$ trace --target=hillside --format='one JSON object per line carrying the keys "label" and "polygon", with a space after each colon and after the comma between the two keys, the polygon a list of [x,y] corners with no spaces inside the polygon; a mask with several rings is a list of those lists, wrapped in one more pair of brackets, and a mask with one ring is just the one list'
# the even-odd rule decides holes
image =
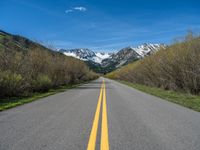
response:
{"label": "hillside", "polygon": [[21,96],[27,96],[34,92],[40,92],[47,91],[51,88],[55,88],[64,85],[75,84],[96,78],[97,77],[94,73],[90,71],[88,67],[83,61],[70,57],[68,57],[61,53],[54,51],[43,46],[24,37],[7,33],[3,31],[0,31],[0,92],[0,97]]}
{"label": "hillside", "polygon": [[200,62],[199,64],[200,56],[200,37],[195,37],[190,34],[182,41],[178,42],[159,51],[155,54],[138,61],[125,66],[107,75],[110,78],[122,80],[145,85],[149,86],[158,87],[169,90],[182,91],[191,93],[196,94],[200,94]]}
{"label": "hillside", "polygon": [[43,50],[49,50],[47,51],[52,52],[51,50],[47,48],[42,45],[32,41],[27,38],[23,37],[19,35],[13,35],[4,31],[0,30],[0,48],[3,49],[13,49],[15,51],[23,51],[21,50],[25,51],[27,50],[39,48]]}

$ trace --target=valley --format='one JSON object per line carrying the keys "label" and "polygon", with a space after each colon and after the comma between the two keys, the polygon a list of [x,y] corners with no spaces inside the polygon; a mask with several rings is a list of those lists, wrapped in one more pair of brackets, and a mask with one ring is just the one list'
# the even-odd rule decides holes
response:
{"label": "valley", "polygon": [[95,52],[89,49],[73,49],[67,50],[63,49],[57,50],[60,52],[66,55],[66,56],[70,56],[84,61],[90,66],[90,68],[96,72],[101,73],[107,73],[117,69],[123,66],[138,60],[142,59],[147,56],[151,55],[155,53],[161,49],[164,49],[166,46],[163,44],[145,44],[147,43],[144,44],[137,47],[127,47],[122,49],[115,53]]}

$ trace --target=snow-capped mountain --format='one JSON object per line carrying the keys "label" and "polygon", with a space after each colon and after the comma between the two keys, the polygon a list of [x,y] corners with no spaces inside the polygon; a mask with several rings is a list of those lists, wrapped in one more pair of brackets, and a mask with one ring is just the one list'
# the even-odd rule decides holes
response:
{"label": "snow-capped mountain", "polygon": [[144,44],[137,47],[127,47],[120,50],[116,53],[105,53],[95,52],[91,50],[87,49],[73,49],[69,50],[61,49],[59,51],[65,54],[65,55],[74,57],[82,60],[87,62],[92,68],[95,68],[95,66],[102,68],[103,72],[108,72],[120,67],[131,62],[141,59],[156,52],[161,48],[163,48],[166,46],[162,44],[145,44],[147,43]]}
{"label": "snow-capped mountain", "polygon": [[93,62],[101,64],[102,60],[109,58],[111,54],[109,53],[98,52],[94,52],[88,49],[69,49],[71,50],[60,49],[59,51],[63,53],[68,56],[70,56],[86,61],[93,61]]}
{"label": "snow-capped mountain", "polygon": [[146,44],[146,43],[144,44],[139,46],[135,48],[131,47],[124,48],[119,51],[115,54],[113,55],[108,59],[104,59],[102,62],[102,67],[107,67],[111,68],[111,69],[120,67],[124,65],[137,60],[140,59],[144,58],[144,57],[152,54],[156,52],[161,48],[163,48],[166,46],[162,44]]}
{"label": "snow-capped mountain", "polygon": [[148,44],[144,43],[144,44],[139,46],[135,48],[131,47],[130,48],[136,52],[142,57],[155,53],[157,51],[162,47],[164,47],[164,45],[162,44]]}

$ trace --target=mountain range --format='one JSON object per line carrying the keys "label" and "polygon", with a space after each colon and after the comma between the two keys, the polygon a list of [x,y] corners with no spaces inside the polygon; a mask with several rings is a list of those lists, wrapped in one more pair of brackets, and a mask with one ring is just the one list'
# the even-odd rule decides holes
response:
{"label": "mountain range", "polygon": [[71,56],[79,59],[85,61],[93,61],[95,63],[101,64],[102,60],[109,58],[113,53],[97,52],[95,52],[86,48],[85,49],[79,48],[81,49],[69,49],[71,50],[60,49],[59,52],[61,52],[66,55],[69,56]]}
{"label": "mountain range", "polygon": [[160,48],[164,48],[166,46],[163,44],[149,44],[145,43],[137,47],[127,47],[122,49],[115,53],[97,52],[95,52],[91,50],[82,48],[78,49],[61,49],[58,51],[68,56],[71,56],[82,60],[86,62],[90,67],[91,68],[97,72],[104,73],[106,73],[114,70],[122,66],[137,60],[140,59],[141,59],[158,51]]}
{"label": "mountain range", "polygon": [[[62,55],[70,56],[84,61],[93,71],[100,73],[105,73],[110,72],[122,66],[130,63],[143,58],[156,52],[161,48],[166,46],[162,44],[143,44],[137,47],[127,47],[122,49],[117,52],[113,53],[101,52],[96,52],[89,49],[78,48],[76,49],[62,49],[58,50],[58,52]],[[31,41],[27,38],[17,35],[13,35],[8,33],[1,30],[0,31],[0,48],[13,49],[17,51],[21,51],[22,50],[26,51],[30,49],[42,49],[49,52],[50,53],[57,53],[57,51],[48,48],[36,42]]]}

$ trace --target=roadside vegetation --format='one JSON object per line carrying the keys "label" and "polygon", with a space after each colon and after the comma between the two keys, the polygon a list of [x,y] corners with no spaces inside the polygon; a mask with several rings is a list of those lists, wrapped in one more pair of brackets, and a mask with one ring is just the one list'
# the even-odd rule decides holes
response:
{"label": "roadside vegetation", "polygon": [[194,37],[191,33],[186,36],[184,41],[178,42],[159,51],[155,54],[133,63],[123,67],[107,75],[107,77],[115,79],[123,80],[131,82],[149,86],[162,88],[168,90],[180,91],[195,94],[200,94],[200,41],[200,37]]}
{"label": "roadside vegetation", "polygon": [[139,84],[137,84],[125,81],[118,81],[120,82],[134,88],[147,93],[164,99],[169,101],[183,106],[200,112],[200,96],[198,95],[194,95],[186,93],[171,91],[173,90],[166,90],[159,88],[155,87],[151,87]]}
{"label": "roadside vegetation", "polygon": [[[153,55],[147,57],[131,64],[129,64],[119,69],[108,74],[107,75],[108,78],[120,80],[125,81],[136,84],[144,85],[150,87],[155,87],[160,89],[189,94],[196,95],[200,95],[200,37],[196,37],[190,32],[184,39],[162,49]],[[197,96],[195,102],[190,99],[185,100],[183,103],[193,103],[199,107],[200,100]],[[179,101],[183,98],[180,97]],[[181,104],[182,102],[176,102]],[[157,91],[159,93],[156,89],[155,92]],[[145,91],[148,92],[148,90]],[[166,97],[161,97],[164,98]]]}
{"label": "roadside vegetation", "polygon": [[50,89],[56,89],[62,86],[69,86],[74,85],[94,79],[98,77],[95,73],[91,72],[87,66],[83,61],[78,60],[74,58],[68,57],[60,53],[51,50],[37,43],[31,41],[25,38],[18,36],[14,36],[7,33],[1,31],[0,34],[0,106],[5,104],[6,100],[11,101],[13,96],[15,99],[33,96],[35,96],[35,93],[41,93],[45,92],[48,93]]}
{"label": "roadside vegetation", "polygon": [[39,99],[52,95],[54,95],[54,94],[66,91],[68,89],[74,88],[82,84],[82,83],[80,84],[70,85],[60,86],[56,88],[49,89],[48,91],[44,92],[37,92],[33,93],[30,95],[26,97],[12,97],[2,98],[0,101],[0,111],[1,111],[11,108],[31,102],[36,100]]}

